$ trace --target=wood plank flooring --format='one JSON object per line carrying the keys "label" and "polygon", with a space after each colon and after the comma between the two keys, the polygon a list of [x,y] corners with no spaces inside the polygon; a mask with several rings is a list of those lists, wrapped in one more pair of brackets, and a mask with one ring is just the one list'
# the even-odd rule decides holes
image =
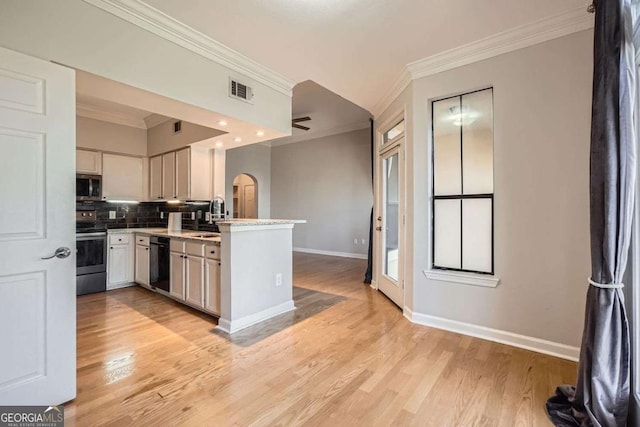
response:
{"label": "wood plank flooring", "polygon": [[78,297],[78,397],[65,406],[66,426],[250,426],[295,425],[359,426],[416,425],[426,426],[549,426],[542,405],[558,384],[575,382],[576,363],[466,336],[411,324],[396,306],[379,293],[362,284],[365,261],[295,253],[294,258],[294,296],[298,309],[230,337],[215,330],[216,320],[139,287]]}

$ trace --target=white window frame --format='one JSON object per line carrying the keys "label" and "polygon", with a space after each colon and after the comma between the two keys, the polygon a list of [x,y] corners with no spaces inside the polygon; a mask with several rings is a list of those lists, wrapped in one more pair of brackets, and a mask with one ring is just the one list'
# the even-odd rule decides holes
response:
{"label": "white window frame", "polygon": [[[429,209],[430,213],[429,220],[429,268],[422,271],[426,278],[437,281],[493,288],[497,287],[500,282],[500,278],[495,275],[495,252],[492,253],[492,262],[494,266],[492,273],[484,273],[467,271],[459,269],[450,269],[438,268],[434,266],[435,251],[434,246],[434,224],[432,219],[434,214],[434,203],[433,170],[429,175],[429,183],[428,187],[429,197]],[[434,145],[433,122],[433,107],[434,103],[445,99],[463,95],[491,88],[495,97],[495,91],[493,85],[471,90],[465,91],[450,95],[429,100],[429,107],[428,111],[429,123],[429,148],[428,153],[430,169],[434,167],[433,149]],[[494,251],[495,245],[495,218],[492,216],[492,228],[494,229],[492,237],[492,251]],[[495,203],[495,187],[493,193],[492,204]]]}

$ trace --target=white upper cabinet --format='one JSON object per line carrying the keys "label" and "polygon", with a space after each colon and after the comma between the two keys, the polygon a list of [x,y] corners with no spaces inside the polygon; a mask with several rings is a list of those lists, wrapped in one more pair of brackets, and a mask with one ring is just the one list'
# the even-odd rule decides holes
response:
{"label": "white upper cabinet", "polygon": [[156,200],[163,199],[163,195],[162,186],[163,182],[162,169],[162,157],[160,154],[159,156],[151,157],[149,160],[149,171],[150,169],[149,178],[149,200],[151,201]]}
{"label": "white upper cabinet", "polygon": [[102,156],[101,152],[88,150],[76,149],[76,169],[77,173],[90,174],[100,175],[102,170],[101,166],[102,160]]}
{"label": "white upper cabinet", "polygon": [[164,199],[177,199],[177,195],[175,187],[175,161],[176,157],[175,152],[171,152],[162,155],[162,195]]}
{"label": "white upper cabinet", "polygon": [[149,200],[210,200],[212,196],[212,163],[211,152],[208,148],[192,147],[188,147],[178,150],[149,158]]}
{"label": "white upper cabinet", "polygon": [[190,180],[191,160],[191,148],[186,148],[175,152],[176,159],[175,168],[175,182],[177,198],[181,200],[187,200],[191,199],[191,184]]}
{"label": "white upper cabinet", "polygon": [[144,184],[144,177],[143,173],[144,163],[142,158],[110,154],[105,153],[102,157],[103,193],[103,200],[110,200],[142,201],[146,199],[143,194]]}

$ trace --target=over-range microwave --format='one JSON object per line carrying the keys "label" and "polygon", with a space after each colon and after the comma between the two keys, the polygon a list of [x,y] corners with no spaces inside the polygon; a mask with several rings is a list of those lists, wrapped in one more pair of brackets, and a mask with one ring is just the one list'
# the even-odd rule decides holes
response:
{"label": "over-range microwave", "polygon": [[96,175],[76,174],[76,201],[98,201],[102,200],[102,189],[101,184],[102,178],[100,175]]}

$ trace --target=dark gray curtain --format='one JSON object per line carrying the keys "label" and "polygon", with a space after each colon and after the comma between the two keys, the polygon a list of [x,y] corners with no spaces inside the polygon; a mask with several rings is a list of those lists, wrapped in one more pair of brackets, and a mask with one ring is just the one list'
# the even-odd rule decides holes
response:
{"label": "dark gray curtain", "polygon": [[576,386],[560,386],[547,403],[547,412],[555,426],[610,426],[626,426],[629,404],[630,358],[629,329],[621,283],[627,263],[634,204],[636,160],[634,117],[636,99],[634,50],[631,38],[632,19],[631,0],[597,0],[595,4],[594,60],[590,176],[591,261],[592,269],[586,300],[585,320]]}
{"label": "dark gray curtain", "polygon": [[[367,284],[371,284],[372,280],[373,258],[373,214],[374,216],[373,205],[372,207],[370,217],[369,238],[368,253],[368,257],[367,268],[365,272],[364,283]],[[374,165],[375,157],[374,152],[375,148],[374,137],[374,123],[373,119],[370,119],[370,144],[371,168],[372,190],[374,187]],[[375,194],[373,196],[375,199]]]}

